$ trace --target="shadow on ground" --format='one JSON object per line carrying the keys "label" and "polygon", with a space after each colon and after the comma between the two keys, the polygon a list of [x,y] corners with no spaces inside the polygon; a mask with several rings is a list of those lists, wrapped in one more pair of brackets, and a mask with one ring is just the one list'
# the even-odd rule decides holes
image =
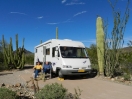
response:
{"label": "shadow on ground", "polygon": [[[64,79],[67,80],[79,80],[88,79],[96,77],[98,72],[97,71],[96,69],[92,69],[91,73],[86,75],[80,75],[68,76],[64,76]],[[59,77],[55,74],[52,74],[52,79],[55,78]]]}
{"label": "shadow on ground", "polygon": [[93,78],[97,76],[97,70],[93,69],[90,74],[85,75],[81,75],[77,76],[79,75],[75,76],[76,75],[72,76],[67,76],[66,75],[65,80],[80,80]]}
{"label": "shadow on ground", "polygon": [[32,69],[33,67],[33,65],[27,65],[26,67],[25,65],[23,69]]}
{"label": "shadow on ground", "polygon": [[6,73],[0,73],[0,76],[11,74],[14,74],[12,73],[8,73],[4,72]]}

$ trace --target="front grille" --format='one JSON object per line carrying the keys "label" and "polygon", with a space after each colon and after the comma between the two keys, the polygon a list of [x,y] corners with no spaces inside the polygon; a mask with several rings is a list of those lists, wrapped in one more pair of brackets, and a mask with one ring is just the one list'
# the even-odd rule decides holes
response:
{"label": "front grille", "polygon": [[75,69],[80,69],[78,68],[72,68]]}
{"label": "front grille", "polygon": [[86,67],[82,67],[82,69],[86,69]]}

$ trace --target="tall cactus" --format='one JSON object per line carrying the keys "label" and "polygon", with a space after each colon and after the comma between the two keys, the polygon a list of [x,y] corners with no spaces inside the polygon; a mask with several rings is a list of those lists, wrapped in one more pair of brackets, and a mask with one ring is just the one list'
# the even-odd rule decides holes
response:
{"label": "tall cactus", "polygon": [[23,44],[21,48],[18,48],[18,34],[16,34],[16,49],[15,58],[14,56],[15,60],[14,63],[16,68],[21,69],[24,67],[25,61],[25,56],[24,53],[25,55],[24,49],[25,51],[24,46],[24,40],[26,39],[23,39]]}
{"label": "tall cactus", "polygon": [[104,74],[104,34],[103,25],[102,18],[101,17],[97,17],[96,24],[96,37],[97,51],[98,62],[99,68],[99,74],[102,75]]}
{"label": "tall cactus", "polygon": [[56,27],[56,39],[58,39],[58,27]]}
{"label": "tall cactus", "polygon": [[10,65],[14,66],[11,68],[15,68],[22,69],[25,63],[25,54],[24,49],[25,51],[24,46],[24,40],[23,38],[23,43],[22,48],[18,48],[18,34],[16,34],[16,52],[13,51],[12,38],[10,38],[10,42],[7,48],[5,47],[4,36],[3,34],[2,38],[3,52],[5,63],[5,65],[9,68]]}
{"label": "tall cactus", "polygon": [[2,35],[2,43],[3,53],[5,66],[7,66],[8,62],[7,64],[8,61],[7,60],[7,54],[5,46],[5,42],[4,35]]}
{"label": "tall cactus", "polygon": [[2,37],[2,40],[3,52],[5,64],[5,67],[6,65],[8,69],[12,63],[13,64],[14,59],[13,58],[13,53],[12,42],[12,38],[10,38],[10,42],[6,48],[5,45],[4,34]]}

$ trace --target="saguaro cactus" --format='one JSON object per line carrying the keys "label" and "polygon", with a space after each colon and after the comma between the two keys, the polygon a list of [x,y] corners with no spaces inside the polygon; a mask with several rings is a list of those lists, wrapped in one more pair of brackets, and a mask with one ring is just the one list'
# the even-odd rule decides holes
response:
{"label": "saguaro cactus", "polygon": [[58,39],[58,27],[56,27],[56,39]]}
{"label": "saguaro cactus", "polygon": [[97,17],[96,24],[96,37],[97,51],[98,62],[99,68],[99,74],[102,75],[104,74],[104,34],[103,25],[102,18],[101,17]]}

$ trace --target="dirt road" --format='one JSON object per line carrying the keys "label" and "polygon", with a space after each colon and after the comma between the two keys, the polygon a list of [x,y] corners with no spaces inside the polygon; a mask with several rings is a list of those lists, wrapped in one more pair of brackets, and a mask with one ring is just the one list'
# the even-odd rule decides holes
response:
{"label": "dirt road", "polygon": [[54,79],[46,81],[45,84],[55,82],[62,83],[64,86],[65,87],[71,92],[74,92],[74,88],[78,88],[78,87],[82,90],[83,90],[81,97],[81,99],[132,99],[132,87],[128,86],[115,83],[101,80],[94,78],[89,79],[75,80],[70,80],[58,81],[57,78],[54,78]]}
{"label": "dirt road", "polygon": [[[102,80],[100,79],[95,78],[81,79],[67,79],[63,81],[59,81],[58,78],[54,78],[49,80],[48,80],[45,82],[44,82],[41,80],[38,82],[40,87],[43,87],[45,84],[57,82],[60,83],[62,83],[64,87],[65,87],[70,91],[68,92],[73,92],[74,94],[74,88],[78,88],[78,87],[82,90],[83,90],[82,92],[81,99],[132,99],[132,86],[129,86],[116,83]],[[33,70],[32,69],[28,69],[28,70],[23,71],[18,75],[18,72],[16,76],[22,77],[20,78],[24,79],[22,80],[25,81],[29,80],[32,75]],[[2,76],[0,76],[0,82],[5,80],[1,80],[3,79],[6,79],[7,76],[11,76],[13,74],[8,74],[10,75],[4,75],[2,79]],[[16,74],[14,73],[13,73],[14,75]]]}

